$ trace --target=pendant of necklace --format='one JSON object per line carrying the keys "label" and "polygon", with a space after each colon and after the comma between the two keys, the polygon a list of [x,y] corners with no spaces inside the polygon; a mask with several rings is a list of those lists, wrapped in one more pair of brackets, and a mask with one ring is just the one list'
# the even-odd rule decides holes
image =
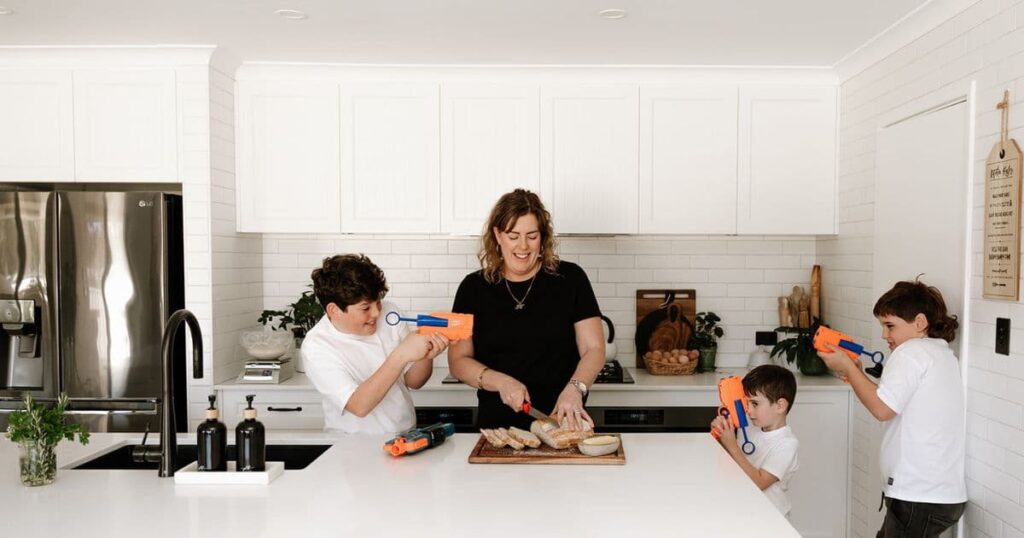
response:
{"label": "pendant of necklace", "polygon": [[515,302],[516,303],[514,308],[517,312],[525,308],[525,302],[531,290],[536,278],[537,274],[536,273],[531,279],[530,284],[527,289],[522,299],[517,298],[512,291],[507,278],[503,280],[505,280],[505,285],[508,292]]}

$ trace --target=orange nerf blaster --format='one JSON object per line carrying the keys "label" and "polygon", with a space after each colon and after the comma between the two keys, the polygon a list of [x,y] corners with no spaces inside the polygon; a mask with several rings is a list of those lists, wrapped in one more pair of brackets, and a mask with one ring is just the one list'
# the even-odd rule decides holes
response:
{"label": "orange nerf blaster", "polygon": [[392,311],[385,316],[386,322],[393,327],[401,322],[412,322],[416,324],[419,334],[441,333],[451,341],[468,339],[472,336],[473,324],[473,315],[447,312],[434,312],[428,315],[424,314],[418,315],[414,318],[402,318],[398,312]]}
{"label": "orange nerf blaster", "polygon": [[814,347],[818,352],[829,353],[833,351],[827,346],[830,345],[839,348],[852,360],[856,360],[862,354],[869,356],[874,365],[865,369],[865,372],[879,379],[882,372],[884,356],[882,352],[878,351],[873,352],[867,351],[861,345],[854,343],[852,337],[823,325],[816,330],[813,340]]}
{"label": "orange nerf blaster", "polygon": [[[742,451],[749,456],[755,451],[755,444],[749,440],[746,430],[748,423],[746,412],[747,402],[741,379],[735,376],[729,376],[718,381],[719,398],[722,405],[718,410],[718,414],[731,422],[734,428],[739,429],[742,433],[744,441],[741,446]],[[716,440],[720,439],[723,432],[713,428],[710,433]]]}
{"label": "orange nerf blaster", "polygon": [[449,437],[455,433],[455,427],[453,423],[436,423],[425,427],[412,429],[400,434],[385,443],[384,450],[395,457],[409,454],[413,454],[441,444]]}

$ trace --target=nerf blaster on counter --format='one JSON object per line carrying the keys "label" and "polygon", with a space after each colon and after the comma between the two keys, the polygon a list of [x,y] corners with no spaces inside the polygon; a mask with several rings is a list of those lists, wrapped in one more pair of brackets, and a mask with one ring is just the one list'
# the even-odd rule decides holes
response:
{"label": "nerf blaster on counter", "polygon": [[[746,430],[748,423],[746,412],[748,404],[741,379],[735,376],[729,376],[718,381],[719,398],[722,405],[718,410],[718,414],[732,423],[733,427],[741,431],[744,441],[741,446],[742,451],[748,455],[753,454],[756,448],[753,442],[749,440]],[[721,439],[722,432],[712,427],[711,434],[716,440]]]}
{"label": "nerf blaster on counter", "polygon": [[423,314],[418,315],[414,318],[403,318],[398,312],[393,311],[386,313],[385,320],[392,327],[402,322],[411,322],[416,324],[419,334],[441,333],[451,341],[463,340],[471,338],[473,329],[473,315],[448,312],[433,312],[429,315]]}
{"label": "nerf blaster on counter", "polygon": [[437,423],[421,428],[414,428],[398,435],[385,443],[384,450],[393,456],[397,457],[407,454],[414,454],[441,444],[449,437],[455,433],[455,427],[453,423]]}
{"label": "nerf blaster on counter", "polygon": [[863,346],[855,343],[851,337],[838,331],[822,325],[816,330],[813,340],[814,347],[818,352],[828,353],[832,351],[828,346],[829,344],[842,350],[852,360],[856,360],[862,354],[869,356],[873,362],[873,366],[866,368],[865,372],[879,379],[882,373],[884,356],[880,351],[871,352],[865,350]]}

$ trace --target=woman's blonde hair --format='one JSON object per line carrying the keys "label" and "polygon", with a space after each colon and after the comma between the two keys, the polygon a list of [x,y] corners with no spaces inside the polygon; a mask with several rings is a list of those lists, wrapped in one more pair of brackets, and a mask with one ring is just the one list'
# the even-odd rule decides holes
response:
{"label": "woman's blonde hair", "polygon": [[483,275],[486,281],[491,284],[501,281],[503,261],[499,245],[494,233],[495,228],[503,232],[509,232],[515,225],[520,217],[530,214],[536,216],[541,237],[541,248],[540,259],[543,270],[554,275],[560,258],[555,254],[553,228],[551,216],[535,193],[524,189],[517,189],[501,196],[491,211],[481,236],[481,248],[477,256],[480,261]]}

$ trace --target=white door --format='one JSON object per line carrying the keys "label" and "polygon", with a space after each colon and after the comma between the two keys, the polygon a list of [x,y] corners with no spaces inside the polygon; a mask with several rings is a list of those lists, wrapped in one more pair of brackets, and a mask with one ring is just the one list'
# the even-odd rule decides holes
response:
{"label": "white door", "polygon": [[137,182],[141,181],[178,182],[178,139],[175,74],[171,69],[144,70],[83,70],[74,72],[75,171],[77,181],[116,182]]}
{"label": "white door", "polygon": [[[923,272],[920,280],[939,289],[951,314],[957,315],[959,320],[966,320],[964,291],[967,275],[966,268],[968,192],[967,155],[969,140],[969,106],[962,102],[949,107],[912,117],[879,131],[877,139],[874,214],[873,280],[871,304],[897,281],[914,279]],[[879,473],[878,448],[882,431],[880,425],[872,424],[868,430],[870,442],[868,467],[872,483],[865,489],[880,492],[883,486]],[[883,351],[888,358],[888,348],[880,336],[881,330],[876,324],[871,339],[872,349]],[[955,348],[961,357],[966,349],[964,331],[968,329],[962,323]],[[870,513],[869,528],[879,528],[885,511]]]}
{"label": "white door", "polygon": [[741,88],[739,93],[738,232],[742,234],[835,234],[837,88],[833,87],[755,86]]}
{"label": "white door", "polygon": [[481,85],[451,85],[442,87],[441,104],[441,231],[445,233],[479,234],[491,208],[501,195],[519,187],[539,192],[539,88],[535,86]]}
{"label": "white door", "polygon": [[736,205],[737,89],[733,87],[640,87],[640,172],[639,233],[685,233],[736,234]]}
{"label": "white door", "polygon": [[238,211],[237,230],[243,232],[288,233],[340,233],[339,125],[338,88],[336,83],[262,81],[258,82],[240,82],[238,88],[237,139],[237,177],[236,200]]}
{"label": "white door", "polygon": [[0,70],[0,181],[31,181],[66,182],[74,180],[74,161],[72,103],[73,103],[71,71],[31,70]]}
{"label": "white door", "polygon": [[341,158],[342,230],[346,232],[393,232],[430,233],[439,231],[439,92],[436,84],[341,83]]}
{"label": "white door", "polygon": [[633,85],[596,85],[592,86],[554,86],[542,88],[541,109],[541,189],[544,200],[554,220],[556,233],[638,233],[638,88]]}

